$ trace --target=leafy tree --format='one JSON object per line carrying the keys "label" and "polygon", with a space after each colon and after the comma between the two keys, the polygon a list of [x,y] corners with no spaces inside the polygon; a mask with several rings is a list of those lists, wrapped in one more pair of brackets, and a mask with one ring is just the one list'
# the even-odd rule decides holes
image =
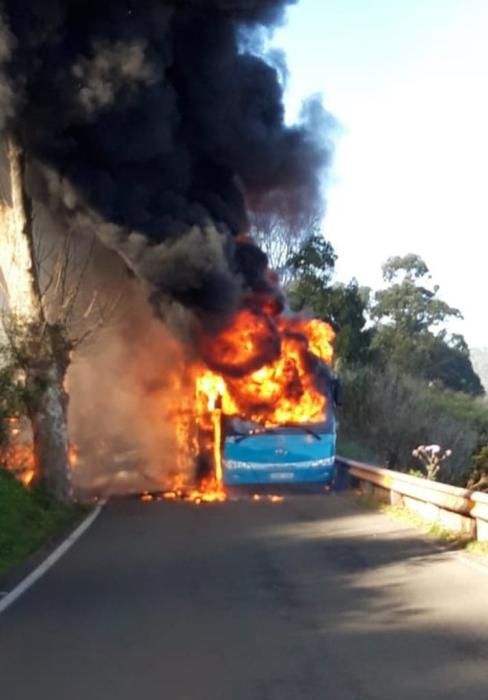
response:
{"label": "leafy tree", "polygon": [[354,279],[348,284],[331,284],[336,257],[333,247],[320,235],[312,235],[290,259],[288,263],[295,279],[289,290],[290,304],[294,310],[309,309],[316,316],[330,321],[338,332],[336,346],[337,356],[342,360],[348,362],[365,362],[369,355],[370,331],[365,330],[366,320],[366,298]]}
{"label": "leafy tree", "polygon": [[299,282],[301,289],[308,291],[314,294],[319,290],[319,285],[328,285],[332,277],[337,257],[332,245],[318,232],[314,232],[309,238],[307,238],[297,251],[290,256],[287,265],[292,270],[294,278]]}
{"label": "leafy tree", "polygon": [[462,317],[460,311],[438,298],[439,286],[429,284],[430,276],[428,267],[419,255],[411,254],[389,258],[383,267],[383,279],[389,286],[375,293],[370,312],[377,324],[371,346],[383,364],[392,363],[400,369],[418,377],[422,377],[451,389],[477,395],[483,394],[482,385],[472,366],[465,340],[461,335],[449,336],[443,327],[449,320]]}
{"label": "leafy tree", "polygon": [[405,279],[411,282],[429,275],[429,270],[426,264],[419,255],[410,253],[404,256],[394,256],[389,258],[382,267],[384,281],[391,282],[401,273]]}
{"label": "leafy tree", "polygon": [[484,391],[480,378],[473,369],[468,346],[462,336],[456,335],[447,339],[441,334],[431,340],[428,364],[426,370],[426,377],[433,381],[439,381],[445,386],[455,391],[459,391],[476,396],[482,395]]}
{"label": "leafy tree", "polygon": [[398,334],[418,334],[422,332],[429,331],[452,318],[462,318],[460,311],[444,302],[437,297],[439,288],[436,284],[432,289],[424,285],[429,275],[428,267],[418,255],[409,254],[405,256],[389,258],[383,267],[383,279],[390,285],[386,288],[375,293],[374,303],[371,310],[372,317],[383,324],[392,325]]}
{"label": "leafy tree", "polygon": [[320,316],[330,320],[338,332],[336,344],[337,357],[342,361],[351,364],[368,362],[371,358],[370,346],[372,335],[372,329],[366,329],[366,303],[362,292],[355,279],[347,284],[337,283],[324,290],[322,297],[321,304],[314,308],[314,312]]}

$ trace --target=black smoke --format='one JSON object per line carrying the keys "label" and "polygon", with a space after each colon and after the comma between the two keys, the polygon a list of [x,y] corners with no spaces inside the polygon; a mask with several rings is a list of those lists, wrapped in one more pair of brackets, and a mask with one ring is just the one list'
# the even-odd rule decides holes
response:
{"label": "black smoke", "polygon": [[29,185],[33,196],[43,199],[75,236],[85,229],[95,230],[103,244],[118,252],[132,272],[144,281],[156,306],[163,312],[168,300],[179,302],[200,314],[220,316],[236,308],[244,292],[266,289],[266,260],[263,253],[238,236],[247,230],[247,207],[274,207],[296,217],[320,209],[320,178],[330,156],[322,130],[324,113],[317,103],[309,103],[298,126],[285,126],[281,79],[284,70],[275,56],[262,57],[263,35],[283,19],[286,7],[295,0],[4,0],[0,41],[0,125],[23,145],[29,160]]}

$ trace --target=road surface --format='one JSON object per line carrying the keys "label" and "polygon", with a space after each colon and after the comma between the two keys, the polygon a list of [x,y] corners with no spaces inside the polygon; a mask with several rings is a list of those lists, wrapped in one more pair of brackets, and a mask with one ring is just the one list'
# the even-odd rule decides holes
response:
{"label": "road surface", "polygon": [[6,700],[361,700],[488,700],[488,575],[460,561],[455,554],[440,552],[406,527],[378,513],[360,509],[348,494],[319,497],[294,497],[282,503],[242,502],[208,506],[163,502],[116,501],[109,504],[90,530],[50,572],[0,617],[0,696]]}

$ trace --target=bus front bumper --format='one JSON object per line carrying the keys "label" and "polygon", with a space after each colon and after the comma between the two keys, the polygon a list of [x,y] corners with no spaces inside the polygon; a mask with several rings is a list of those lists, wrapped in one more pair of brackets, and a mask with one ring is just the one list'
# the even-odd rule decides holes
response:
{"label": "bus front bumper", "polygon": [[241,462],[228,460],[224,460],[223,470],[224,484],[228,486],[249,485],[255,484],[259,485],[280,484],[319,484],[328,485],[332,483],[335,475],[335,459],[333,457],[310,463],[284,463],[274,464]]}

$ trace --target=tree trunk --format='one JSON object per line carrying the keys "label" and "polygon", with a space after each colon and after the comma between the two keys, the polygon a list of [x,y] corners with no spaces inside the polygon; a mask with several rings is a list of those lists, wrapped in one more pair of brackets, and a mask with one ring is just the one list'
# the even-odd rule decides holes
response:
{"label": "tree trunk", "polygon": [[67,502],[72,499],[72,486],[68,463],[67,404],[67,396],[64,391],[62,381],[56,361],[51,359],[41,368],[28,372],[27,381],[27,389],[33,397],[29,411],[32,427],[35,462],[35,470],[40,482],[48,492],[60,501]]}
{"label": "tree trunk", "polygon": [[[35,256],[32,208],[32,202],[26,191],[24,154],[20,146],[10,139],[7,143],[7,155],[10,173],[11,202],[2,204],[4,227],[9,230],[0,247],[0,262],[6,287],[7,308],[15,315],[17,330],[21,329],[22,356],[26,380],[28,412],[32,425],[34,454],[36,469],[36,480],[45,485],[49,493],[63,502],[71,500],[72,490],[68,459],[67,396],[63,388],[64,378],[69,362],[69,348],[60,329],[55,325],[48,323],[45,315]],[[16,338],[12,337],[10,341],[15,346]]]}

